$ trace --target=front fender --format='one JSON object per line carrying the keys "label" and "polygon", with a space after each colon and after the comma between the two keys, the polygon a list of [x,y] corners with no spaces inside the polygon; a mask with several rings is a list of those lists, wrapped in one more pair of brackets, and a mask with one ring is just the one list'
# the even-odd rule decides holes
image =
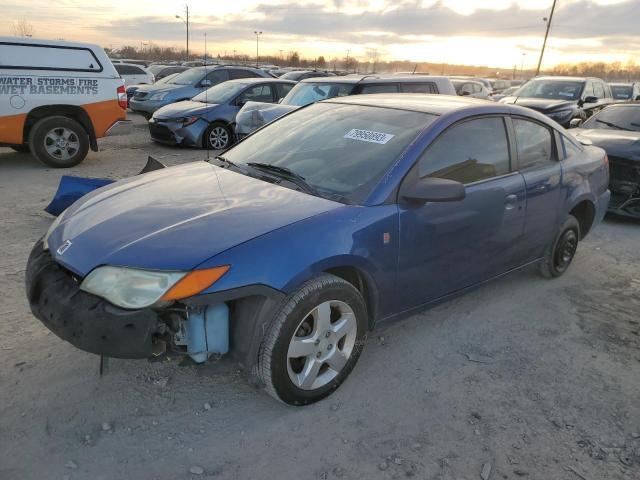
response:
{"label": "front fender", "polygon": [[373,207],[346,206],[299,221],[248,241],[221,253],[201,264],[197,268],[208,268],[218,265],[231,265],[230,270],[217,282],[201,294],[209,294],[251,285],[263,285],[287,294],[293,292],[305,281],[319,273],[339,267],[354,267],[364,274],[377,290],[384,293],[378,306],[378,316],[384,316],[394,309],[398,244],[398,228],[397,205],[381,205]]}

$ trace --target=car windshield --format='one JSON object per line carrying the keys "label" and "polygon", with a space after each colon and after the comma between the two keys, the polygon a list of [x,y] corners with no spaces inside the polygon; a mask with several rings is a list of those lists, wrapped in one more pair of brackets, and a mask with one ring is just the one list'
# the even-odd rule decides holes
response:
{"label": "car windshield", "polygon": [[579,100],[584,86],[584,82],[576,81],[539,80],[538,80],[531,80],[514,93],[515,96],[530,98],[559,99],[566,100]]}
{"label": "car windshield", "polygon": [[628,130],[630,131],[640,131],[640,105],[628,105],[626,106],[615,106],[606,108],[586,121],[581,128],[594,129]]}
{"label": "car windshield", "polygon": [[283,100],[282,103],[286,105],[304,106],[314,102],[330,98],[337,97],[346,96],[351,94],[355,85],[347,83],[336,83],[319,81],[317,82],[306,82],[295,85]]}
{"label": "car windshield", "polygon": [[623,85],[611,85],[611,88],[614,98],[620,100],[627,100],[631,99],[633,88],[631,85],[627,86]]}
{"label": "car windshield", "polygon": [[226,102],[242,91],[246,87],[245,83],[229,81],[228,82],[224,82],[214,86],[204,91],[192,98],[193,101],[212,104],[218,104]]}
{"label": "car windshield", "polygon": [[205,73],[204,69],[190,69],[182,72],[172,79],[169,83],[173,84],[184,85],[192,85],[198,82],[203,78]]}
{"label": "car windshield", "polygon": [[328,103],[318,103],[281,118],[255,133],[225,153],[224,157],[237,165],[254,163],[262,163],[285,168],[303,177],[310,186],[324,196],[330,198],[334,196],[342,197],[353,203],[360,203],[365,200],[373,188],[417,135],[437,117],[426,113],[368,106]]}

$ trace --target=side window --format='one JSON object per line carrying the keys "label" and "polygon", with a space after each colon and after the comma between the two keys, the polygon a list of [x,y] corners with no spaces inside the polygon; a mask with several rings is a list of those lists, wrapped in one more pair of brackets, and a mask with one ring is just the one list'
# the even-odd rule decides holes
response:
{"label": "side window", "polygon": [[217,84],[228,80],[228,72],[225,70],[213,70],[206,75],[205,79],[209,80],[211,81],[211,85],[215,85]]}
{"label": "side window", "polygon": [[134,70],[134,74],[140,75],[144,75],[146,73],[142,68],[138,67],[130,67]]}
{"label": "side window", "polygon": [[361,92],[363,94],[386,93],[398,93],[398,84],[379,84],[378,85],[372,84],[368,85],[364,85]]}
{"label": "side window", "polygon": [[120,75],[134,75],[138,74],[138,69],[139,68],[128,65],[122,64],[118,64],[114,65],[114,66]]}
{"label": "side window", "polygon": [[475,83],[471,85],[473,85],[473,89],[474,93],[481,93],[482,91],[482,86],[478,84]]}
{"label": "side window", "polygon": [[455,180],[466,184],[481,180],[506,174],[510,172],[510,160],[509,149],[504,120],[498,117],[485,117],[460,123],[451,127],[438,137],[420,158],[418,167],[420,178],[425,176]]}
{"label": "side window", "polygon": [[582,153],[582,149],[573,141],[567,137],[563,135],[562,140],[565,150],[566,158],[570,158],[574,156],[574,155],[578,155]]}
{"label": "side window", "polygon": [[239,101],[249,101],[264,102],[268,103],[273,102],[273,97],[271,87],[268,85],[258,85],[245,90],[238,98]]}
{"label": "side window", "polygon": [[553,154],[553,142],[551,133],[548,128],[536,123],[527,120],[514,118],[513,123],[517,148],[518,164],[520,170],[548,165],[555,162]]}
{"label": "side window", "polygon": [[283,98],[287,95],[294,85],[292,84],[277,84],[278,96],[277,94],[278,99]]}
{"label": "side window", "polygon": [[603,86],[600,82],[596,82],[592,85],[594,85],[594,92],[595,96],[601,99],[605,98],[605,94]]}
{"label": "side window", "polygon": [[585,88],[582,99],[583,98],[585,98],[588,96],[593,96],[595,95],[593,87],[593,83],[590,81],[588,81],[585,86]]}
{"label": "side window", "polygon": [[435,84],[431,82],[424,83],[405,83],[401,84],[402,90],[405,93],[423,93],[427,94],[434,93],[438,93],[438,91]]}
{"label": "side window", "polygon": [[472,84],[468,83],[465,83],[460,89],[460,95],[469,95],[473,94],[473,88]]}

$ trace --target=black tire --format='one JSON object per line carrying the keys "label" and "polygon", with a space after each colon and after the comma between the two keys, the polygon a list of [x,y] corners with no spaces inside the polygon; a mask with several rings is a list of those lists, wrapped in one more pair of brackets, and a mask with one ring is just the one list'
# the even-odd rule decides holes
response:
{"label": "black tire", "polygon": [[[203,148],[213,150],[224,150],[230,147],[234,142],[234,138],[232,130],[229,126],[222,122],[212,122],[208,127],[205,132],[203,136]],[[226,135],[226,142],[223,144],[218,144],[216,147],[210,140],[211,135],[215,128],[216,129],[222,132]]]}
{"label": "black tire", "polygon": [[[32,128],[29,137],[29,144],[30,150],[34,157],[50,167],[57,168],[67,168],[72,167],[80,163],[87,155],[89,148],[89,138],[87,133],[84,129],[81,124],[74,119],[62,116],[51,116],[39,120]],[[53,153],[47,150],[47,145],[52,146],[51,136],[48,135],[63,137],[63,134],[68,136],[67,138],[68,142],[66,147],[58,149],[59,154]]]}
{"label": "black tire", "polygon": [[20,145],[14,145],[10,147],[12,149],[17,152],[22,153],[29,153],[30,151],[29,145],[27,144],[24,144]]}
{"label": "black tire", "polygon": [[[306,282],[295,292],[285,299],[266,330],[259,352],[257,374],[269,395],[289,405],[307,405],[320,400],[332,393],[345,379],[354,367],[362,350],[368,329],[366,304],[360,292],[349,282],[330,274],[323,274]],[[345,335],[342,339],[336,336],[335,354],[341,353],[347,358],[341,369],[337,372],[329,367],[329,362],[323,363],[324,359],[319,357],[321,351],[331,353],[332,345],[330,335],[320,335],[324,343],[317,339],[311,348],[317,349],[317,353],[311,354],[304,362],[322,363],[317,379],[321,379],[321,374],[328,374],[328,382],[314,389],[304,389],[295,384],[290,377],[290,367],[293,371],[294,362],[301,360],[288,358],[290,343],[294,338],[312,338],[315,329],[300,336],[300,332],[309,320],[315,322],[311,313],[320,305],[330,301],[348,305],[355,316],[355,334],[355,341],[348,357],[341,349],[347,349],[346,341],[353,342],[353,334]],[[335,311],[332,302],[331,311],[332,323]],[[340,324],[340,317],[331,326]],[[304,363],[302,371],[308,364]],[[340,316],[339,310],[335,316]]]}
{"label": "black tire", "polygon": [[547,249],[543,258],[539,266],[539,270],[542,275],[547,278],[555,278],[564,274],[568,269],[575,255],[581,235],[579,221],[570,214],[552,243]]}

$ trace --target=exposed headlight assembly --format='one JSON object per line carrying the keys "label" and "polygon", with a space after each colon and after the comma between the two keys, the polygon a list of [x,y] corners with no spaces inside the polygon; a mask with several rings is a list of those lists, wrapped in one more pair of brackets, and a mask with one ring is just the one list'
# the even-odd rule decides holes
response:
{"label": "exposed headlight assembly", "polygon": [[196,122],[201,117],[195,116],[188,116],[190,117],[185,117],[177,119],[176,121],[181,124],[182,124],[183,127],[190,125]]}
{"label": "exposed headlight assembly", "polygon": [[95,269],[87,275],[80,285],[80,289],[105,299],[115,305],[127,309],[138,309],[148,307],[160,302],[177,300],[189,297],[197,294],[209,287],[225,274],[230,266],[224,266],[187,272],[145,270],[125,267],[103,266]]}
{"label": "exposed headlight assembly", "polygon": [[574,113],[574,109],[561,109],[563,110],[554,111],[549,113],[548,115],[555,120],[562,119],[564,119],[570,116]]}

